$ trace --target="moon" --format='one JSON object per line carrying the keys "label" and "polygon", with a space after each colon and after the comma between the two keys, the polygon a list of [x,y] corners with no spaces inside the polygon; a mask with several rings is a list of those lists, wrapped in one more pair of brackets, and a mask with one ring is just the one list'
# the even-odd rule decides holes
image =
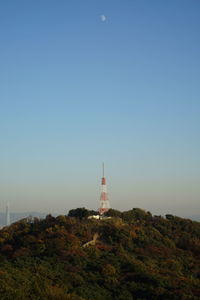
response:
{"label": "moon", "polygon": [[100,18],[102,22],[105,22],[106,20],[107,19],[105,15],[101,15]]}

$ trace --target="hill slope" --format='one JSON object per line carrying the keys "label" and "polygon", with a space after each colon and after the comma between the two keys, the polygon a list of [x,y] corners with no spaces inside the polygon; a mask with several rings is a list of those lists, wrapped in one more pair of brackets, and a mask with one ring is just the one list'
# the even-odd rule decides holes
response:
{"label": "hill slope", "polygon": [[108,213],[113,218],[102,220],[90,220],[82,215],[76,217],[64,216],[53,217],[49,215],[42,221],[36,220],[30,224],[22,220],[0,231],[0,291],[1,299],[31,299],[108,300],[159,299],[199,299],[200,291],[200,223],[168,215],[164,218],[156,216],[139,209],[135,209],[123,213],[112,210]]}

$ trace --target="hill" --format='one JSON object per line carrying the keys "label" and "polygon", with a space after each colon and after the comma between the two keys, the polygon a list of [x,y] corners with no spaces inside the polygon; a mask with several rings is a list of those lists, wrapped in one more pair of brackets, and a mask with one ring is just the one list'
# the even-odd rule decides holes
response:
{"label": "hill", "polygon": [[110,210],[105,219],[99,220],[86,218],[92,213],[83,208],[70,211],[68,216],[53,217],[49,215],[43,220],[35,219],[31,223],[24,219],[0,230],[0,294],[2,300],[21,299],[35,299],[102,300],[167,299],[199,299],[200,291],[200,223],[166,214],[166,218],[159,216],[152,216],[149,212],[139,209],[135,209],[125,212]]}

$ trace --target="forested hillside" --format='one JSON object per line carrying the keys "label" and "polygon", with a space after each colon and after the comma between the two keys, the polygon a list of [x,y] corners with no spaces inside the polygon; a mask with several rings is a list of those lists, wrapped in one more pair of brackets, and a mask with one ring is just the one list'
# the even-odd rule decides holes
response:
{"label": "forested hillside", "polygon": [[139,209],[133,209],[124,213],[111,209],[107,214],[110,218],[100,220],[88,219],[89,214],[95,214],[83,208],[70,211],[68,216],[59,216],[55,218],[49,215],[42,221],[35,218],[33,222],[28,222],[24,219],[0,231],[0,300],[47,299],[94,300],[175,299],[179,300],[200,299],[200,223],[170,215],[165,218],[158,216],[152,216],[149,212]]}

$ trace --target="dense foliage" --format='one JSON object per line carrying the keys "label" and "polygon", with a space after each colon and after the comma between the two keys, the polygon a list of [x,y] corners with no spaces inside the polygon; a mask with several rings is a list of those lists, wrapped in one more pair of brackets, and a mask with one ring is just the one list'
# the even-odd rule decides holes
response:
{"label": "dense foliage", "polygon": [[59,216],[55,218],[49,215],[42,221],[36,218],[32,221],[24,219],[0,231],[0,299],[5,300],[42,299],[94,300],[175,299],[179,300],[200,299],[200,223],[166,214],[166,218],[159,216],[152,216],[149,212],[139,209],[133,209],[124,213],[111,209],[106,215],[112,217],[100,220],[88,219],[88,215],[95,212],[89,212],[83,208],[69,211],[69,216]]}

